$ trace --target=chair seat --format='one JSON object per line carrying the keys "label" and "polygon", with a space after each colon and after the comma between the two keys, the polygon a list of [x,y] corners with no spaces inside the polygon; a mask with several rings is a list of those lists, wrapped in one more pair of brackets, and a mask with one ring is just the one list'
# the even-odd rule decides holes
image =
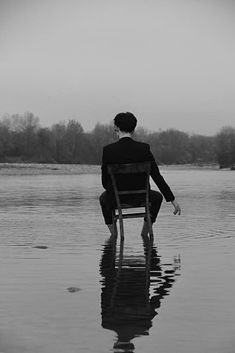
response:
{"label": "chair seat", "polygon": [[145,203],[142,203],[137,206],[132,204],[124,203],[122,204],[121,205],[122,209],[132,208],[136,208],[145,207]]}
{"label": "chair seat", "polygon": [[[122,218],[124,219],[129,218],[142,218],[146,216],[146,213],[144,212],[140,213],[134,213],[122,214]],[[114,217],[116,220],[119,219],[119,215],[117,214],[115,215],[114,216]]]}
{"label": "chair seat", "polygon": [[[129,203],[121,203],[121,208],[123,209],[134,208],[138,208],[145,207],[146,203],[147,202],[142,201],[144,202],[142,202],[137,205],[132,203],[133,204]],[[149,206],[151,206],[151,203],[149,203]],[[118,209],[117,206],[116,209]]]}

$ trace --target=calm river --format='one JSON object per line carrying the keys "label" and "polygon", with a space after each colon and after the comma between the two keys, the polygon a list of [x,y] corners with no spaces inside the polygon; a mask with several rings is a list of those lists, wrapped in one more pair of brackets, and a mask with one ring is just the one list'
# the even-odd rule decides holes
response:
{"label": "calm river", "polygon": [[140,235],[142,220],[125,220],[125,242],[120,246],[119,237],[116,245],[111,241],[102,219],[98,198],[102,190],[99,174],[58,174],[54,173],[30,175],[0,175],[0,353],[104,353],[108,352],[163,353],[235,353],[235,255],[235,171],[166,169],[162,168],[162,174],[170,185],[182,207],[182,216],[173,216],[173,206],[164,202],[154,229],[154,246],[143,241]]}

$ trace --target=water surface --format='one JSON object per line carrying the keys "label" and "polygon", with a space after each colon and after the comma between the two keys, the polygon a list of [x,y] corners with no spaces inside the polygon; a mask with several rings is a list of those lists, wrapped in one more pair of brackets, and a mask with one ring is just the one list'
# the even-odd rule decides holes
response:
{"label": "water surface", "polygon": [[12,353],[91,352],[127,352],[196,353],[200,352],[215,353],[235,353],[234,329],[235,325],[234,285],[235,175],[233,171],[205,170],[161,170],[164,176],[171,186],[182,207],[182,216],[174,216],[172,205],[164,202],[154,229],[154,245],[140,237],[141,220],[125,220],[125,244],[111,240],[102,219],[98,198],[102,190],[99,174],[84,174],[84,167],[81,174],[74,174],[18,175],[0,175],[0,352]]}

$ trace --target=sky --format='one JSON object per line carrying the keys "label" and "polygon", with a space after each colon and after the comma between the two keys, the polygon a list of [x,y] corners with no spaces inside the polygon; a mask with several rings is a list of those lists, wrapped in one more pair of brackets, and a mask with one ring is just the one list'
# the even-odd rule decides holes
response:
{"label": "sky", "polygon": [[50,126],[61,121],[78,120],[86,131],[92,130],[97,122],[106,124],[111,122],[116,114],[120,112],[130,111],[136,115],[139,125],[151,131],[157,131],[172,128],[190,133],[209,135],[216,134],[223,126],[235,126],[235,0],[33,0],[0,0],[0,118],[6,114],[23,114],[29,111],[40,118],[41,126]]}

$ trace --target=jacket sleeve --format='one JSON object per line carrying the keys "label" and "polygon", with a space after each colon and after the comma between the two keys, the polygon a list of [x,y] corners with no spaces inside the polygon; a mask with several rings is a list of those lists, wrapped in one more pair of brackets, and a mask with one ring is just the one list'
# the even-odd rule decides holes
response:
{"label": "jacket sleeve", "polygon": [[153,155],[150,149],[149,144],[148,147],[149,158],[151,162],[151,169],[150,174],[153,180],[163,195],[165,199],[167,202],[172,201],[174,201],[175,198],[169,186],[164,179],[160,172]]}
{"label": "jacket sleeve", "polygon": [[105,147],[103,149],[102,159],[101,174],[102,184],[105,190],[107,187],[108,181],[108,177],[107,164],[106,160]]}

